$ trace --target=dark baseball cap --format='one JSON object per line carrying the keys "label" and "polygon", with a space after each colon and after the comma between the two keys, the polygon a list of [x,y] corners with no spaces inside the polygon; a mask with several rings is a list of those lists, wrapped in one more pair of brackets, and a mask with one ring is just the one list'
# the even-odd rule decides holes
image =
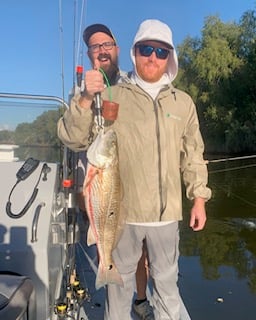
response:
{"label": "dark baseball cap", "polygon": [[83,37],[84,41],[88,47],[89,40],[91,36],[95,33],[100,32],[104,33],[108,35],[116,42],[114,35],[112,33],[109,28],[102,24],[92,24],[85,29],[83,33]]}

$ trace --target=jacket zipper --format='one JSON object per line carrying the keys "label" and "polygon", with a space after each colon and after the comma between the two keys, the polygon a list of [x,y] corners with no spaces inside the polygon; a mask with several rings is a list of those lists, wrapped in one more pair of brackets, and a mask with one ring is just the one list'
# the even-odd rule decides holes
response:
{"label": "jacket zipper", "polygon": [[154,101],[154,109],[156,120],[156,132],[157,142],[158,160],[158,174],[159,192],[160,210],[159,222],[161,220],[163,213],[163,200],[162,183],[162,179],[161,175],[162,169],[161,150],[160,139],[159,118],[158,111],[158,105],[156,101]]}

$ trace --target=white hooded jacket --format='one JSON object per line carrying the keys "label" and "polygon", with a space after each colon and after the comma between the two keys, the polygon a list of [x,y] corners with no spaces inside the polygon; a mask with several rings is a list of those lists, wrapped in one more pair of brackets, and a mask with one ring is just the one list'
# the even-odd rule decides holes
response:
{"label": "white hooded jacket", "polygon": [[[153,40],[162,42],[167,44],[171,48],[170,53],[168,59],[168,67],[167,74],[162,75],[164,76],[156,83],[150,85],[154,87],[159,87],[172,82],[176,78],[178,71],[178,60],[176,51],[174,46],[171,29],[164,23],[158,20],[153,19],[149,19],[142,22],[135,36],[132,47],[130,51],[130,54],[134,67],[133,73],[131,78],[133,83],[136,83],[142,87],[145,83],[138,75],[136,71],[135,60],[135,45],[140,42],[148,40]],[[146,84],[146,85],[148,89],[148,84]]]}

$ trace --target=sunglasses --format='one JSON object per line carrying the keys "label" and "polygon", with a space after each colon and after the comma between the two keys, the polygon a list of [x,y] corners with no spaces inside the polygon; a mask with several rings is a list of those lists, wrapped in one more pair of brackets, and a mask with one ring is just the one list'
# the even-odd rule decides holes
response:
{"label": "sunglasses", "polygon": [[157,58],[165,60],[168,56],[171,50],[159,47],[154,47],[149,45],[139,44],[135,46],[135,48],[138,48],[140,55],[143,56],[147,57],[151,56],[154,51],[155,53]]}

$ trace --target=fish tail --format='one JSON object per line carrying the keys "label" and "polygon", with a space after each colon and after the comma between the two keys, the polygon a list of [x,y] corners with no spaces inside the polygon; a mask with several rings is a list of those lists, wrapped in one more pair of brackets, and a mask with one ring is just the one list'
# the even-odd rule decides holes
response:
{"label": "fish tail", "polygon": [[111,268],[104,268],[104,267],[100,262],[98,269],[98,271],[96,279],[96,285],[95,285],[97,290],[102,287],[109,284],[115,284],[119,285],[123,287],[123,281],[120,274],[114,264],[113,266],[112,264]]}

